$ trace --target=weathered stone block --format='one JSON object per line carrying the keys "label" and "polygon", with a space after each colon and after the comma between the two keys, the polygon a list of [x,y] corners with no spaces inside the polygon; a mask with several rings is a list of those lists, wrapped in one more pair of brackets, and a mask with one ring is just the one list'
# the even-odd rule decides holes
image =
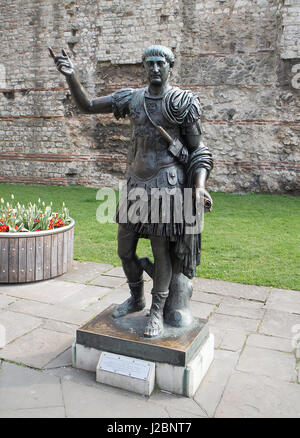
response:
{"label": "weathered stone block", "polygon": [[[119,388],[147,396],[150,396],[153,391],[155,382],[155,363],[144,361],[123,356],[112,355],[111,353],[102,352],[99,359],[96,369],[96,382],[102,383]],[[111,357],[116,357],[124,365],[122,369],[113,370],[113,368],[105,366],[105,360],[108,355]],[[132,362],[134,362],[135,371],[133,368]]]}

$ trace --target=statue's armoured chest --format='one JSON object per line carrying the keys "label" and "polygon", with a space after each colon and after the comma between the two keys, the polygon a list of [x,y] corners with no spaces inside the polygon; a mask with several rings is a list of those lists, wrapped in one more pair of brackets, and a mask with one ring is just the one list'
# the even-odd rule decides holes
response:
{"label": "statue's armoured chest", "polygon": [[167,121],[163,115],[162,110],[162,98],[152,98],[144,97],[144,93],[139,93],[132,101],[130,105],[130,112],[129,116],[131,121],[132,133],[132,141],[128,153],[128,171],[143,179],[150,178],[158,172],[160,168],[175,164],[174,156],[173,158],[168,151],[169,145],[157,130],[155,125],[160,125],[174,138],[180,136],[179,127]]}

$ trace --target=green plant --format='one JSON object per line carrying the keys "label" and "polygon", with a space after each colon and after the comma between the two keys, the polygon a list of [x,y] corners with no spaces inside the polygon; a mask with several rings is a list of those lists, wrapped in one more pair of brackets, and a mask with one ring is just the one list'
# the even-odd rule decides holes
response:
{"label": "green plant", "polygon": [[12,193],[10,202],[6,202],[2,197],[0,201],[0,232],[28,232],[49,230],[62,227],[66,225],[70,222],[69,211],[63,202],[60,212],[52,212],[52,201],[48,206],[38,198],[37,204],[29,202],[27,205],[22,205],[18,202],[15,202],[14,196]]}

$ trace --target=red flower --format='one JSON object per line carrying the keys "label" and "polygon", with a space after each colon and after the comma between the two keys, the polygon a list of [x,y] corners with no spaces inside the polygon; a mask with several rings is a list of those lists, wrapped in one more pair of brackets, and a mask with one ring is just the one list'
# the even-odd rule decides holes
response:
{"label": "red flower", "polygon": [[54,228],[59,228],[65,226],[65,224],[63,220],[61,219],[57,219],[54,224]]}
{"label": "red flower", "polygon": [[53,219],[50,219],[49,223],[48,230],[52,230],[53,228]]}
{"label": "red flower", "polygon": [[5,224],[4,225],[2,221],[2,225],[0,225],[0,232],[9,232],[9,226]]}

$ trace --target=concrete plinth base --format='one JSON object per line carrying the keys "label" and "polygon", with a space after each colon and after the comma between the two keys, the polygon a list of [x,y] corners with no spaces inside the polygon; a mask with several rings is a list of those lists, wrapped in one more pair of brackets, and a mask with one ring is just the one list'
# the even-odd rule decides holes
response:
{"label": "concrete plinth base", "polygon": [[159,388],[170,392],[188,397],[193,397],[210,366],[213,360],[214,354],[214,337],[212,333],[202,344],[196,356],[185,366],[176,366],[165,363],[156,363],[156,383]]}
{"label": "concrete plinth base", "polygon": [[[140,329],[145,323],[146,313],[141,312],[115,320],[111,315],[116,305],[112,305],[107,309],[78,330],[76,336],[76,341],[73,345],[73,366],[88,371],[96,372],[101,353],[112,353],[147,361],[155,371],[155,381],[158,388],[173,393],[190,397],[194,395],[213,360],[214,354],[214,336],[209,333],[206,321],[195,318],[190,327],[181,329],[169,327],[165,328],[164,337],[147,339],[140,335]],[[134,384],[134,379],[102,372],[102,378],[98,368],[97,375],[98,381],[149,396],[153,388],[153,385]]]}

